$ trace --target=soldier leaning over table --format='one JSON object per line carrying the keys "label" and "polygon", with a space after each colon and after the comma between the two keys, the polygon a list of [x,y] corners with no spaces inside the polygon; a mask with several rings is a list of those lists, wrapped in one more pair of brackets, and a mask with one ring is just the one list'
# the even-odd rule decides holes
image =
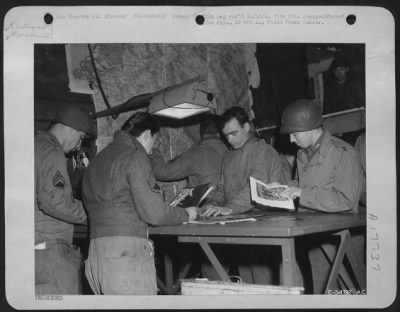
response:
{"label": "soldier leaning over table", "polygon": [[[267,183],[274,181],[279,181],[285,184],[281,160],[277,151],[263,140],[255,137],[249,117],[246,111],[240,107],[230,107],[222,116],[222,131],[232,148],[227,152],[223,162],[222,175],[218,190],[214,196],[215,200],[214,204],[209,204],[202,208],[202,215],[207,216],[214,216],[245,213],[254,207],[251,201],[249,182],[249,177],[251,176]],[[229,252],[232,257],[231,262],[238,263],[238,268],[239,274],[243,281],[247,283],[264,284],[274,284],[274,275],[273,264],[271,259],[272,249],[268,248],[269,253],[254,246],[240,247],[236,255]],[[268,258],[264,259],[265,257],[268,253]]]}
{"label": "soldier leaning over table", "polygon": [[207,183],[214,185],[218,183],[220,177],[222,162],[224,156],[227,150],[226,146],[221,139],[219,133],[219,124],[220,116],[216,115],[207,114],[202,117],[199,127],[201,141],[182,154],[172,160],[165,163],[162,158],[161,154],[156,156],[154,152],[152,157],[155,162],[155,167],[153,173],[156,178],[161,181],[175,181],[187,178],[187,187],[195,187]]}
{"label": "soldier leaning over table", "polygon": [[[300,99],[288,105],[283,112],[280,132],[289,134],[291,142],[296,143],[300,148],[297,155],[297,167],[296,178],[285,193],[293,198],[299,198],[300,209],[309,209],[317,211],[328,212],[358,213],[359,200],[365,178],[362,173],[360,161],[353,147],[340,139],[333,136],[327,131],[322,128],[322,118],[320,109],[311,101],[306,99]],[[314,293],[323,293],[330,269],[330,265],[325,258],[319,245],[311,246],[309,251],[313,280]],[[359,261],[363,263],[363,252],[365,237],[361,234],[353,236],[353,247]],[[332,258],[336,254],[337,246],[330,242],[322,243],[323,250]]]}
{"label": "soldier leaning over table", "polygon": [[151,174],[152,166],[149,155],[158,136],[160,128],[159,120],[149,113],[139,112],[131,116],[114,136],[114,140],[94,158],[85,173],[82,184],[84,201],[88,212],[90,231],[90,240],[89,253],[85,268],[85,274],[94,293],[98,295],[156,295],[157,291],[153,244],[148,238],[148,226],[181,224],[189,220],[194,220],[197,215],[196,207],[190,207],[183,209],[179,207],[172,207],[164,202],[159,188]]}
{"label": "soldier leaning over table", "polygon": [[[221,116],[210,114],[203,115],[199,125],[200,142],[192,147],[181,155],[172,160],[165,163],[160,153],[155,150],[152,155],[155,165],[153,173],[156,178],[161,181],[175,181],[187,178],[187,187],[195,187],[204,184],[216,185],[219,181],[220,177],[223,158],[227,151],[227,147],[220,137],[219,125]],[[186,255],[190,254],[192,263],[194,258],[200,262],[202,276],[211,280],[218,279],[215,271],[205,257],[204,253],[200,250],[200,254],[197,254],[198,250],[195,245],[192,249],[185,245],[184,250]]]}

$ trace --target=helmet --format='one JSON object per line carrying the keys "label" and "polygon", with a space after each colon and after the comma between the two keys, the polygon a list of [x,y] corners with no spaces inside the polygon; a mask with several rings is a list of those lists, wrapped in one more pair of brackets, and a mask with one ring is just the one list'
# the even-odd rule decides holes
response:
{"label": "helmet", "polygon": [[63,124],[75,129],[79,131],[82,131],[88,134],[93,134],[93,129],[92,120],[90,116],[88,111],[74,104],[65,104],[56,114],[56,121]]}
{"label": "helmet", "polygon": [[311,130],[320,127],[322,124],[322,117],[320,108],[316,105],[310,100],[306,99],[300,99],[291,103],[287,106],[283,112],[282,116],[280,132],[286,134]]}

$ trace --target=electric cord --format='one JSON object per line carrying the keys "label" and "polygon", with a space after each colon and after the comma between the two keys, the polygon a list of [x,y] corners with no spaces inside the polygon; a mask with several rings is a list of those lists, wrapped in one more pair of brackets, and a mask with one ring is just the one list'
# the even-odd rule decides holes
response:
{"label": "electric cord", "polygon": [[[98,86],[104,102],[108,109],[110,109],[112,108],[105,94],[97,69],[94,58],[92,49],[90,44],[88,44],[89,53],[93,69],[96,79]],[[118,114],[114,114],[113,113],[112,118],[115,119],[118,117]]]}

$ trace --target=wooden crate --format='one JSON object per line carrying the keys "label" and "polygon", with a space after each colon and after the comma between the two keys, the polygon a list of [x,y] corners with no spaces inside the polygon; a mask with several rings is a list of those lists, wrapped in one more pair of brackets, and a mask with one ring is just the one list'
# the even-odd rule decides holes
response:
{"label": "wooden crate", "polygon": [[218,281],[210,281],[206,279],[181,279],[181,295],[238,295],[260,294],[277,295],[281,294],[288,295],[296,295],[303,294],[305,288],[301,287],[293,287],[269,285],[248,284],[240,282],[239,283]]}

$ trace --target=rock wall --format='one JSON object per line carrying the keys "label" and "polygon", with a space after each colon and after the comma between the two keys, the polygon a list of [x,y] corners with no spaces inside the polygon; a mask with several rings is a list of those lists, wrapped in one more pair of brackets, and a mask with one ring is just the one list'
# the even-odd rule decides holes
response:
{"label": "rock wall", "polygon": [[[250,112],[250,103],[248,89],[248,74],[246,69],[245,44],[144,44],[92,44],[91,46],[103,89],[111,106],[118,105],[137,95],[153,92],[200,75],[204,79],[204,88],[214,94],[217,106],[217,113],[221,114],[229,107],[238,105]],[[99,91],[93,71],[87,45],[68,45],[68,49],[75,68],[69,70],[74,74],[70,79],[85,80],[93,87],[93,95],[96,111],[100,111],[107,108]],[[186,133],[183,127],[162,128],[161,137],[161,150],[166,160],[173,158],[188,149],[194,142]],[[98,150],[100,150],[112,140],[113,135],[133,112],[119,114],[118,118],[106,117],[98,119]]]}

